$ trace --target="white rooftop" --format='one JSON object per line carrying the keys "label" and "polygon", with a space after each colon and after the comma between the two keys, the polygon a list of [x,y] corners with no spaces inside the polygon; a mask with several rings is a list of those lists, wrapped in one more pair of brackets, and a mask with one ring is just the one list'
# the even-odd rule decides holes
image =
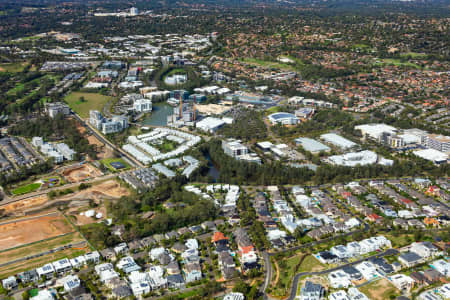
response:
{"label": "white rooftop", "polygon": [[433,149],[425,149],[423,150],[418,150],[413,152],[415,155],[427,160],[435,162],[444,162],[448,160],[448,156],[446,153]]}

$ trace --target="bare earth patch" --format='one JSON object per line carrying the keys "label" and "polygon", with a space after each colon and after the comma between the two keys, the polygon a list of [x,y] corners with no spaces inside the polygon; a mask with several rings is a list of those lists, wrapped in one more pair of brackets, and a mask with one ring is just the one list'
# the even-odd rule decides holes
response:
{"label": "bare earth patch", "polygon": [[55,215],[38,217],[34,219],[21,219],[9,221],[2,225],[0,225],[0,250],[3,250],[16,247],[22,245],[31,243],[68,233],[73,231],[73,229],[64,217],[58,214],[53,214]]}

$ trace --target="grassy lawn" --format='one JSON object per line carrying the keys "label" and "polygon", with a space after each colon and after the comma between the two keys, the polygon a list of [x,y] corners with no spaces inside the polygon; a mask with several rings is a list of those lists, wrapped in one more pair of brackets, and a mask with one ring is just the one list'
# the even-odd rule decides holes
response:
{"label": "grassy lawn", "polygon": [[17,83],[15,87],[9,90],[8,89],[7,95],[14,95],[18,92],[24,89],[24,84],[22,83]]}
{"label": "grassy lawn", "polygon": [[326,266],[318,261],[318,260],[311,255],[308,255],[303,261],[298,270],[298,273],[302,272],[306,272],[319,271],[326,269]]}
{"label": "grassy lawn", "polygon": [[58,247],[82,241],[83,239],[78,232],[74,232],[63,236],[53,238],[40,242],[36,242],[31,244],[20,246],[11,250],[7,250],[0,252],[0,263],[4,263],[6,262],[35,254],[41,253]]}
{"label": "grassy lawn", "polygon": [[[124,159],[118,158],[107,158],[100,161],[100,162],[106,166],[109,170],[113,172],[122,171],[130,168],[130,165],[123,160]],[[117,170],[112,166],[111,165],[112,162],[118,162],[122,163],[125,167],[125,168],[118,170]]]}
{"label": "grassy lawn", "polygon": [[29,62],[16,62],[14,63],[8,63],[0,64],[0,72],[9,72],[14,73],[21,72],[28,63]]}
{"label": "grassy lawn", "polygon": [[13,190],[12,193],[14,195],[20,195],[28,193],[35,191],[40,188],[41,184],[42,183],[32,183],[27,185],[19,187]]}
{"label": "grassy lawn", "polygon": [[198,295],[200,291],[200,289],[194,289],[192,290],[175,295],[180,299],[184,299],[192,297]]}
{"label": "grassy lawn", "polygon": [[[104,105],[112,98],[98,93],[74,92],[65,97],[65,101],[67,102],[71,109],[77,113],[83,118],[89,117],[89,110],[95,110],[102,111]],[[80,102],[80,97],[84,97],[85,102]]]}
{"label": "grassy lawn", "polygon": [[170,71],[170,72],[165,75],[168,76],[169,76],[177,74],[187,74],[187,72],[182,68],[177,68]]}
{"label": "grassy lawn", "polygon": [[359,288],[358,289],[367,296],[371,299],[376,300],[381,300],[390,299],[390,296],[393,295],[399,294],[398,290],[387,280],[387,279],[383,278],[382,279],[372,282],[371,283]]}
{"label": "grassy lawn", "polygon": [[409,67],[419,69],[421,69],[421,67],[416,64],[412,63],[407,61],[403,62],[399,59],[381,59],[383,60],[379,63],[377,64],[386,65],[391,65],[405,67]]}
{"label": "grassy lawn", "polygon": [[76,257],[90,251],[87,247],[86,250],[74,249],[67,249],[50,254],[42,256],[32,259],[19,262],[0,268],[0,278],[5,278],[11,275],[14,275],[20,272],[33,269],[44,265],[47,263],[55,261],[64,258],[71,258]]}
{"label": "grassy lawn", "polygon": [[302,254],[278,261],[279,269],[280,274],[277,282],[270,295],[281,297],[287,295],[294,276],[298,272],[296,269],[302,258]]}
{"label": "grassy lawn", "polygon": [[273,68],[288,71],[295,71],[295,67],[291,65],[284,63],[271,61],[267,61],[259,59],[253,58],[244,58],[243,61],[244,62],[249,64],[266,68]]}
{"label": "grassy lawn", "polygon": [[428,55],[424,53],[408,52],[407,53],[403,53],[399,56],[406,57],[408,57],[409,56],[414,59],[415,58],[426,58],[427,56]]}
{"label": "grassy lawn", "polygon": [[411,243],[414,239],[413,235],[411,234],[403,234],[396,236],[395,236],[390,233],[386,234],[385,237],[391,241],[393,247],[402,247],[407,245]]}

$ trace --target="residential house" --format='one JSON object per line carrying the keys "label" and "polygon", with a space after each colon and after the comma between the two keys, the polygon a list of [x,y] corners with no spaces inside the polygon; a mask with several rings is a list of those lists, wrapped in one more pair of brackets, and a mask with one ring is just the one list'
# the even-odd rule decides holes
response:
{"label": "residential house", "polygon": [[449,277],[450,275],[450,263],[445,260],[441,259],[434,261],[430,264],[431,267],[446,277]]}
{"label": "residential house", "polygon": [[403,265],[407,267],[412,267],[423,262],[424,260],[422,257],[414,252],[408,252],[410,251],[400,254],[400,255],[398,258],[399,262]]}
{"label": "residential house", "polygon": [[100,260],[100,255],[98,251],[94,251],[92,252],[87,253],[83,256],[87,264],[88,263],[98,264]]}
{"label": "residential house", "polygon": [[7,278],[2,280],[2,284],[3,288],[8,290],[15,289],[18,285],[18,284],[17,280],[15,276],[10,276]]}
{"label": "residential house", "polygon": [[167,283],[169,288],[178,289],[183,288],[185,284],[185,282],[183,276],[180,274],[172,274],[168,276],[167,277]]}
{"label": "residential house", "polygon": [[147,282],[141,282],[137,283],[132,283],[131,282],[130,287],[134,296],[137,297],[142,296],[140,295],[148,294],[151,290],[150,284]]}
{"label": "residential house", "polygon": [[103,259],[108,260],[115,261],[116,259],[116,254],[113,249],[109,248],[105,248],[107,249],[100,250],[100,253],[103,258]]}
{"label": "residential house", "polygon": [[69,292],[76,289],[80,287],[81,283],[80,280],[77,275],[71,275],[64,277],[62,280],[65,292]]}
{"label": "residential house", "polygon": [[350,300],[350,299],[347,294],[344,290],[340,290],[335,292],[334,292],[329,295],[328,298],[330,300]]}
{"label": "residential house", "polygon": [[122,254],[127,254],[129,250],[129,249],[126,243],[121,243],[119,244],[114,247],[114,251],[117,255]]}
{"label": "residential house", "polygon": [[372,263],[368,261],[365,261],[355,265],[355,267],[362,275],[365,279],[369,281],[379,276],[380,276],[375,265]]}
{"label": "residential house", "polygon": [[362,279],[363,277],[360,271],[354,267],[352,266],[345,266],[342,268],[342,272],[343,271],[349,276],[351,280],[358,281]]}
{"label": "residential house", "polygon": [[46,279],[52,278],[55,271],[53,265],[50,263],[36,269],[36,271],[38,275],[39,279],[41,279],[44,275]]}
{"label": "residential house", "polygon": [[425,277],[428,284],[432,284],[440,281],[444,279],[443,275],[439,272],[434,269],[431,268],[426,270],[423,273],[424,277]]}
{"label": "residential house", "polygon": [[57,275],[61,275],[72,270],[72,266],[69,260],[70,259],[65,258],[63,259],[62,259],[52,263],[54,270],[57,274]]}
{"label": "residential house", "polygon": [[353,287],[350,287],[347,292],[350,299],[351,300],[370,300],[366,295],[360,292],[357,288]]}
{"label": "residential house", "polygon": [[348,274],[341,270],[337,270],[332,272],[328,274],[328,279],[330,283],[330,285],[334,288],[346,288],[350,286],[351,285],[351,281],[349,276],[348,275]]}
{"label": "residential house", "polygon": [[420,286],[426,283],[426,279],[422,272],[412,272],[410,275],[410,277],[414,280],[415,284],[415,286]]}
{"label": "residential house", "polygon": [[36,283],[39,279],[39,277],[36,271],[36,270],[32,269],[34,270],[30,270],[19,273],[17,275],[20,281],[25,284],[32,282]]}
{"label": "residential house", "polygon": [[389,278],[389,279],[396,288],[403,292],[409,292],[414,286],[414,280],[410,277],[406,275],[402,274],[396,274],[390,277]]}
{"label": "residential house", "polygon": [[319,300],[323,297],[325,292],[324,288],[320,284],[316,284],[310,281],[306,281],[300,292],[300,300]]}
{"label": "residential house", "polygon": [[427,259],[430,258],[435,257],[442,254],[439,249],[430,242],[415,242],[411,244],[410,249],[411,252],[414,252],[419,255],[423,258]]}
{"label": "residential house", "polygon": [[121,258],[117,264],[116,265],[117,268],[127,274],[131,274],[129,273],[136,271],[138,271],[142,268],[138,265],[137,265],[133,258],[131,256],[127,256],[122,258]]}

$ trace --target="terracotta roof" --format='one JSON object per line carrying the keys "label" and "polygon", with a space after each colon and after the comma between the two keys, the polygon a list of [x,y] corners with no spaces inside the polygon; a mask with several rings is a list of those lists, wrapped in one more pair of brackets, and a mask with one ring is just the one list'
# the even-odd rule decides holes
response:
{"label": "terracotta roof", "polygon": [[216,231],[218,232],[215,232],[212,238],[212,242],[217,242],[223,240],[228,240],[228,238],[224,236],[224,234],[220,232]]}

